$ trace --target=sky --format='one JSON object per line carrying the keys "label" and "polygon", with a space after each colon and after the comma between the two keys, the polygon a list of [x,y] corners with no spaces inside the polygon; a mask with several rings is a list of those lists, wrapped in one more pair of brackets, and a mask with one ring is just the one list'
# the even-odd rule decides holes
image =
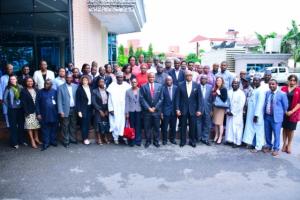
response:
{"label": "sky", "polygon": [[194,46],[189,43],[195,36],[200,35],[208,37],[225,37],[225,32],[229,29],[234,29],[239,31],[239,36],[251,36],[256,32],[266,34],[272,32],[276,32],[279,34],[285,34],[293,19],[300,23],[300,0],[144,0],[146,18],[146,22],[143,27],[141,32],[137,33],[123,34],[118,36],[118,43],[127,46],[127,39],[140,39],[144,49],[147,49],[149,43],[153,43],[154,51],[163,52],[167,52],[170,45],[179,45],[181,53],[186,54],[193,51]]}

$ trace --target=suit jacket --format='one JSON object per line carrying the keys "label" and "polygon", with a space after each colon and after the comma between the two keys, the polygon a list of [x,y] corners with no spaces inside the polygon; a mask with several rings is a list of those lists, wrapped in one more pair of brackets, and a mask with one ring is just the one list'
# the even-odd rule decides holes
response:
{"label": "suit jacket", "polygon": [[151,107],[155,107],[156,111],[154,114],[159,114],[160,116],[162,104],[163,100],[162,85],[157,83],[153,83],[154,85],[154,97],[152,98],[151,96],[149,83],[145,83],[140,89],[140,103],[144,112],[148,113],[149,111],[147,110]]}
{"label": "suit jacket", "polygon": [[176,110],[178,110],[180,111],[182,115],[187,115],[188,113],[192,116],[195,116],[196,112],[201,112],[201,106],[202,100],[201,102],[202,96],[199,86],[196,82],[192,82],[192,90],[189,98],[188,96],[186,86],[186,81],[179,83],[178,88],[176,100]]}
{"label": "suit jacket", "polygon": [[[286,110],[287,112],[288,106],[288,102],[287,95],[278,89],[275,93],[273,99],[273,116],[275,123],[280,123],[283,121]],[[267,91],[264,106],[264,113],[266,116],[266,107],[269,100],[270,94],[271,96],[271,90]]]}
{"label": "suit jacket", "polygon": [[44,89],[42,89],[38,91],[36,99],[36,114],[42,116],[42,118],[41,122],[44,123],[54,123],[58,121],[57,102],[57,91],[53,89],[48,90]]}
{"label": "suit jacket", "polygon": [[[39,71],[35,71],[33,77],[35,83],[37,88],[40,89],[44,88],[44,81],[41,70],[37,70]],[[50,71],[52,70],[47,70],[46,76],[46,80],[49,79],[53,81],[55,78],[54,72]]]}
{"label": "suit jacket", "polygon": [[125,112],[126,114],[130,112],[140,112],[141,110],[140,97],[139,93],[139,89],[138,88],[137,98],[136,98],[134,93],[133,92],[131,88],[126,91],[125,102]]}
{"label": "suit jacket", "polygon": [[177,90],[177,86],[173,84],[172,89],[172,101],[169,94],[168,86],[166,84],[163,88],[163,96],[162,111],[163,115],[167,116],[176,115],[176,102]]}
{"label": "suit jacket", "polygon": [[[20,96],[21,102],[24,110],[25,116],[29,116],[27,115],[35,113],[36,110],[35,105],[35,104],[31,95],[27,89],[25,88],[24,87],[21,91]],[[37,95],[38,91],[38,90],[34,88],[34,89]]]}
{"label": "suit jacket", "polygon": [[[87,112],[89,112],[88,109],[88,98],[84,90],[82,85],[81,85],[79,86],[78,87],[76,93],[76,98],[75,103],[77,112],[81,112],[83,117],[85,117]],[[92,89],[90,88],[91,96],[92,94]]]}
{"label": "suit jacket", "polygon": [[185,81],[185,76],[183,71],[181,70],[179,70],[178,79],[176,77],[176,73],[175,71],[177,70],[173,69],[169,72],[169,74],[172,78],[173,80],[173,84],[176,85],[177,85],[181,82]]}
{"label": "suit jacket", "polygon": [[[205,87],[206,89],[205,96],[202,95],[202,103],[201,109],[202,107],[201,112],[204,114],[210,114],[212,110],[213,102],[212,90],[212,86],[208,84],[206,84]],[[200,83],[200,87],[201,95],[202,93],[202,86]]]}
{"label": "suit jacket", "polygon": [[[59,86],[57,92],[58,90],[58,101],[57,99],[58,107],[58,112],[60,113],[64,113],[65,118],[66,117],[69,116],[70,108],[70,97],[69,92],[67,87],[67,83],[62,84],[64,85]],[[73,99],[76,106],[76,97],[77,85],[73,83],[71,83]]]}
{"label": "suit jacket", "polygon": [[103,78],[105,82],[106,88],[108,88],[108,87],[112,82],[112,77],[108,75],[103,75],[105,76],[98,75],[98,76],[94,78],[92,84],[92,88],[94,89],[98,87],[98,81],[101,76]]}
{"label": "suit jacket", "polygon": [[[103,105],[103,101],[102,97],[98,88],[94,88],[96,89],[93,89],[92,94],[92,104],[94,108],[95,112],[95,121],[97,122],[101,122],[102,120],[101,121],[100,111],[106,112],[107,111],[108,113],[108,103],[104,104]],[[106,92],[107,96],[107,102],[108,100],[108,92]]]}

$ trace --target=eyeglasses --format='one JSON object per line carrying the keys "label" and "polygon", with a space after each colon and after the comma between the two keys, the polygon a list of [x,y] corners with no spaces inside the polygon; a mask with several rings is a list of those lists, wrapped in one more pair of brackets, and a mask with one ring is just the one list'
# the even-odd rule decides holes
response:
{"label": "eyeglasses", "polygon": [[297,82],[295,81],[297,80],[293,79],[288,80],[290,81]]}

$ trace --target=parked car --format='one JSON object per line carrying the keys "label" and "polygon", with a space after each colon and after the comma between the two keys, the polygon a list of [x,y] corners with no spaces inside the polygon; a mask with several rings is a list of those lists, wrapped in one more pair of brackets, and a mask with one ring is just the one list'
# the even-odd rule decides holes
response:
{"label": "parked car", "polygon": [[271,70],[272,74],[272,78],[273,78],[280,84],[286,84],[288,76],[291,74],[295,74],[298,78],[299,80],[300,78],[300,72],[292,72],[288,67],[282,66],[272,66],[274,67],[269,67],[265,69],[267,70]]}

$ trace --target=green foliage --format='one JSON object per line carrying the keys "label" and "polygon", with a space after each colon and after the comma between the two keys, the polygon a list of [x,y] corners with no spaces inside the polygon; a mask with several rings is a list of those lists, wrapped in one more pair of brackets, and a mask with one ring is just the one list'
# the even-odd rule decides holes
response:
{"label": "green foliage", "polygon": [[118,65],[122,67],[126,64],[127,64],[128,60],[128,58],[125,54],[124,47],[125,46],[121,45],[118,47],[118,55],[117,59]]}
{"label": "green foliage", "polygon": [[189,61],[196,62],[200,62],[201,64],[201,59],[198,57],[197,56],[195,53],[189,53],[186,57],[185,59],[188,63]]}
{"label": "green foliage", "polygon": [[151,43],[150,43],[148,47],[147,55],[147,59],[152,58],[153,58],[154,54],[153,51],[153,47]]}
{"label": "green foliage", "polygon": [[160,53],[156,55],[159,59],[159,60],[163,61],[166,60],[166,56],[165,53]]}
{"label": "green foliage", "polygon": [[266,35],[258,34],[260,33],[255,32],[257,38],[260,42],[260,47],[259,51],[264,52],[265,50],[266,44],[266,40],[269,38],[276,38],[277,34],[278,33],[272,32]]}
{"label": "green foliage", "polygon": [[[143,49],[142,48],[138,48],[135,53],[135,56],[137,60],[138,58],[142,53],[143,55]],[[145,55],[144,54],[144,56],[145,56]]]}
{"label": "green foliage", "polygon": [[294,63],[294,67],[296,66],[296,62],[300,62],[300,39],[299,24],[298,26],[295,20],[292,20],[291,28],[288,28],[288,32],[283,38],[281,44],[281,49],[282,53],[290,53],[293,55]]}
{"label": "green foliage", "polygon": [[128,57],[133,56],[135,55],[134,50],[131,44],[129,47],[129,50]]}

